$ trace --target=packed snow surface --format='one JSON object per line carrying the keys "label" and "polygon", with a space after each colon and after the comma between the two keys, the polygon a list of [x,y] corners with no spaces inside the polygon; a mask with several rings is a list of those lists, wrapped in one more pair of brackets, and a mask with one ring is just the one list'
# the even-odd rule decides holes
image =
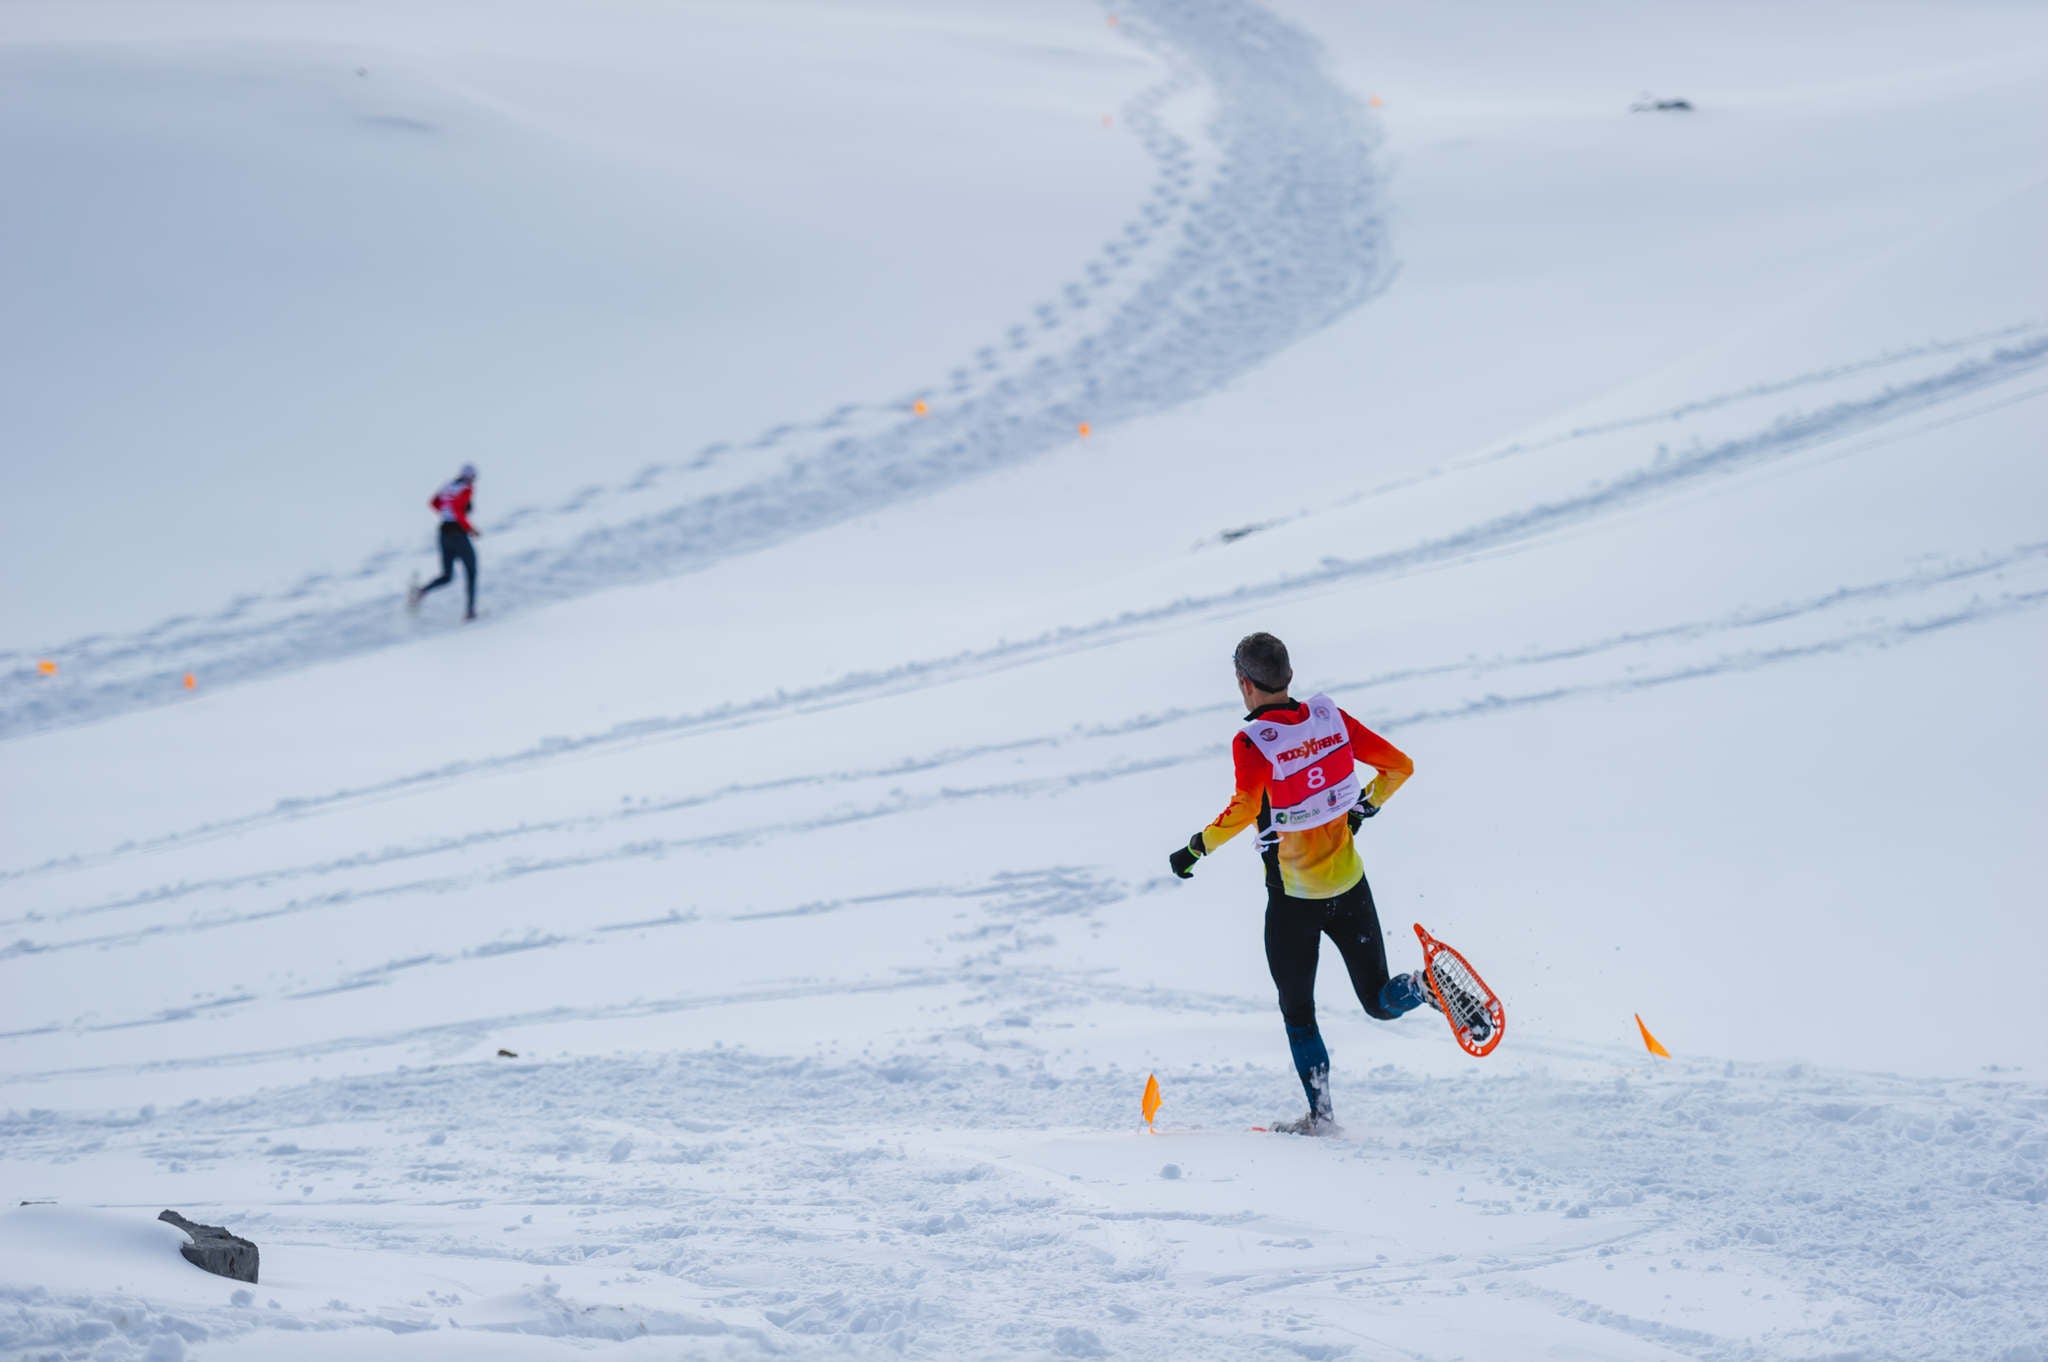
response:
{"label": "packed snow surface", "polygon": [[[2048,10],[2003,3],[1326,4],[1303,0],[365,3],[15,3],[0,12],[0,579],[0,1355],[57,1359],[907,1357],[2048,1359],[2048,1085],[2041,1066],[2048,678]],[[1320,981],[1342,1135],[1315,1141],[1254,1132],[1301,1104],[1259,946],[1263,895],[1248,838],[1174,881],[1163,860],[1228,794],[1234,640],[1263,627],[1290,641],[1301,692],[1323,688],[1416,759],[1417,775],[1359,835],[1397,969],[1416,964],[1414,921],[1465,951],[1508,1004],[1505,1043],[1475,1062],[1429,1013],[1369,1022],[1333,967]],[[477,462],[483,621],[464,627],[452,592],[407,615],[402,588],[428,561],[426,495],[462,461]],[[264,1277],[248,1287],[187,1266],[164,1207],[256,1239]],[[1166,1096],[1154,1131],[1137,1114],[1148,1073]]]}

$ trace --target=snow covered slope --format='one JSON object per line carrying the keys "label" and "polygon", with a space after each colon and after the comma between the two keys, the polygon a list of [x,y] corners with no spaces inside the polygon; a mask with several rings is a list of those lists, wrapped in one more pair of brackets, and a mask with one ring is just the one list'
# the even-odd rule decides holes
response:
{"label": "snow covered slope", "polygon": [[[1056,1356],[2041,1358],[2048,1094],[2032,1043],[2048,1016],[2040,976],[2048,486],[2048,15],[2012,4],[1335,7],[1299,0],[985,4],[330,6],[11,6],[0,23],[6,287],[33,325],[9,331],[0,720],[0,1194],[0,1292],[0,1351],[66,1357]],[[1231,644],[1254,627],[1288,638],[1299,669],[1416,757],[1419,773],[1361,837],[1398,964],[1417,920],[1470,953],[1510,1005],[1508,1042],[1474,1063],[1428,1017],[1375,1025],[1322,980],[1343,1139],[1293,1142],[1247,1131],[1299,1102],[1260,954],[1257,870],[1236,845],[1176,883],[1162,861],[1226,794]],[[397,609],[427,491],[462,457],[480,462],[484,622]],[[165,1260],[163,1205],[257,1238],[266,1280],[248,1293]],[[1694,101],[1689,115],[1628,114],[1642,88]],[[1156,1136],[1135,1115],[1148,1072],[1168,1095]],[[1678,1058],[1642,1053],[1640,1011]]]}

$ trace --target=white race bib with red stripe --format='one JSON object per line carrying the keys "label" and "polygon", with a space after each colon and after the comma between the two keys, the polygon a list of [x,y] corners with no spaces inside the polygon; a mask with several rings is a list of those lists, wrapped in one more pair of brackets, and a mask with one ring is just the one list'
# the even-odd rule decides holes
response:
{"label": "white race bib with red stripe", "polygon": [[1336,705],[1327,695],[1317,694],[1307,702],[1307,718],[1289,725],[1266,717],[1247,724],[1243,731],[1273,767],[1268,792],[1273,829],[1283,832],[1316,827],[1346,815],[1362,796],[1346,724]]}

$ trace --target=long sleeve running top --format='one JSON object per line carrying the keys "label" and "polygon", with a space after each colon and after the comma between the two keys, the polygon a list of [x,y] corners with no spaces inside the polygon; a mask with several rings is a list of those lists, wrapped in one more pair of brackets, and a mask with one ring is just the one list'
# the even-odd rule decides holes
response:
{"label": "long sleeve running top", "polygon": [[[1240,731],[1232,745],[1236,789],[1221,813],[1198,834],[1204,852],[1213,852],[1249,826],[1259,825],[1269,884],[1290,897],[1324,900],[1353,888],[1365,874],[1347,821],[1343,818],[1301,830],[1275,831],[1267,826],[1269,809],[1267,790],[1272,768],[1248,735]],[[1356,762],[1377,772],[1364,794],[1373,805],[1383,805],[1414,771],[1413,761],[1406,755],[1340,708]],[[1299,723],[1307,717],[1306,703],[1291,700],[1264,706],[1247,716],[1247,722],[1270,715],[1282,723]]]}

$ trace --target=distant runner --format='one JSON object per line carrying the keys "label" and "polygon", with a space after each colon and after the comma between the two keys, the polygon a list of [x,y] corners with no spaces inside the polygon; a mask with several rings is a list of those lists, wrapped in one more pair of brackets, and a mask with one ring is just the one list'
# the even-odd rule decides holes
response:
{"label": "distant runner", "polygon": [[441,576],[424,585],[412,587],[407,606],[416,610],[424,596],[452,581],[456,562],[464,567],[467,602],[465,620],[476,619],[476,592],[477,560],[471,540],[479,533],[467,518],[473,506],[473,488],[478,472],[473,464],[465,464],[453,480],[441,487],[430,500],[430,506],[440,517],[439,544],[442,566]]}
{"label": "distant runner", "polygon": [[[1361,1005],[1374,1019],[1391,1020],[1435,999],[1419,972],[1389,976],[1380,924],[1353,835],[1364,819],[1374,816],[1414,770],[1411,759],[1320,694],[1298,702],[1287,693],[1293,676],[1287,648],[1270,633],[1253,633],[1239,643],[1233,657],[1239,690],[1248,712],[1232,747],[1236,790],[1222,813],[1168,859],[1175,876],[1191,878],[1196,861],[1256,822],[1268,891],[1264,932],[1266,953],[1294,1061],[1309,1103],[1307,1115],[1272,1127],[1288,1133],[1321,1134],[1335,1130],[1329,1084],[1329,1056],[1317,1026],[1313,994],[1321,936],[1328,935],[1340,951]],[[1361,787],[1359,765],[1375,768],[1375,779]]]}

